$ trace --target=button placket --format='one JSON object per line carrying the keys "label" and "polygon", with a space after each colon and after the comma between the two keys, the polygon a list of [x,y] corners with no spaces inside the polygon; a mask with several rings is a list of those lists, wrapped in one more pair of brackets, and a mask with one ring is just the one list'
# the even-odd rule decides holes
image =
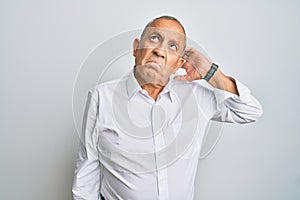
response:
{"label": "button placket", "polygon": [[155,157],[156,165],[157,179],[157,183],[159,198],[160,200],[167,199],[168,199],[168,178],[167,169],[165,168],[166,162],[167,161],[163,159],[164,155],[163,156],[161,152],[165,147],[165,142],[163,132],[163,126],[165,126],[165,120],[166,118],[165,113],[162,107],[156,102],[153,106],[151,116],[151,122],[153,134],[154,148]]}

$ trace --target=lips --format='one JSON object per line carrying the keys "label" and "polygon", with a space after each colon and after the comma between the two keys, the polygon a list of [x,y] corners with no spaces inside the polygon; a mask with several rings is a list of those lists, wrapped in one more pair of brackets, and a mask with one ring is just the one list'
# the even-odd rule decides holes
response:
{"label": "lips", "polygon": [[154,60],[151,60],[146,63],[154,63],[158,65],[160,65],[160,63],[159,62]]}
{"label": "lips", "polygon": [[145,63],[149,66],[147,67],[149,67],[153,69],[158,72],[159,71],[163,70],[162,69],[160,63],[156,61],[149,61]]}

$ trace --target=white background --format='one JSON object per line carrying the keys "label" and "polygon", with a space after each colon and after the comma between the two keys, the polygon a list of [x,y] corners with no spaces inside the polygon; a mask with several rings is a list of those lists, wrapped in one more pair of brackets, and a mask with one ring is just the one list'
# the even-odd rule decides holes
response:
{"label": "white background", "polygon": [[113,36],[123,32],[141,28],[150,20],[163,14],[173,15],[180,19],[186,28],[188,36],[202,46],[213,60],[218,63],[224,72],[237,78],[248,86],[264,107],[264,114],[258,122],[250,125],[225,125],[223,136],[213,152],[199,163],[195,192],[195,199],[208,200],[300,200],[300,126],[298,114],[300,97],[299,71],[300,45],[300,2],[295,0],[275,1],[212,1],[103,1],[63,0],[57,1],[17,0],[0,2],[0,90],[1,94],[0,103],[0,199],[19,200],[70,200],[73,176],[79,139],[73,122],[72,99],[73,86],[82,63],[95,47]]}

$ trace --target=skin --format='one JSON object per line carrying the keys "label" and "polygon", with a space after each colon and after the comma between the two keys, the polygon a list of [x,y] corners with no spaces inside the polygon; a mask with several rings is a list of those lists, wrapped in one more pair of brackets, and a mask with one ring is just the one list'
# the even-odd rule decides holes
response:
{"label": "skin", "polygon": [[[208,72],[212,64],[208,59],[199,52],[192,48],[185,49],[184,51],[185,41],[184,31],[180,25],[175,21],[167,19],[161,19],[154,21],[146,31],[144,36],[141,40],[135,39],[133,43],[133,55],[135,58],[136,69],[135,67],[135,77],[142,88],[147,91],[150,96],[155,100],[156,100],[166,84],[171,74],[175,73],[180,66],[187,71],[186,75],[174,77],[176,80],[185,81],[190,81],[202,79]],[[236,84],[231,78],[222,73],[219,68],[209,82],[212,86],[238,95]]]}
{"label": "skin", "polygon": [[[199,52],[192,48],[189,48],[185,50],[183,57],[186,61],[182,67],[182,68],[186,70],[187,74],[182,76],[178,76],[174,78],[177,80],[186,81],[191,81],[196,80],[203,79],[209,70],[212,64],[212,62],[210,61],[203,55]],[[218,68],[217,70],[209,81],[208,83],[214,87],[234,94],[239,95],[236,84],[234,80],[228,76],[227,76]]]}

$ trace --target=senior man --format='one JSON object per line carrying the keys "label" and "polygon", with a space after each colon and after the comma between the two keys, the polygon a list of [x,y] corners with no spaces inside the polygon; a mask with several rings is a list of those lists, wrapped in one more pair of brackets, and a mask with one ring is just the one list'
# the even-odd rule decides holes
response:
{"label": "senior man", "polygon": [[[216,64],[210,61],[198,51],[192,48],[186,48],[186,36],[184,27],[176,18],[169,16],[161,16],[148,23],[143,31],[140,39],[135,39],[133,43],[133,55],[135,59],[134,69],[125,77],[97,85],[89,94],[83,124],[82,138],[80,142],[72,192],[74,199],[98,200],[98,198],[112,200],[118,199],[131,200],[157,199],[162,200],[193,199],[194,191],[194,181],[203,137],[209,120],[242,124],[256,121],[262,113],[262,108],[259,102],[251,95],[250,90],[236,79],[225,75]],[[187,74],[178,76],[172,75],[180,68],[184,68]],[[208,82],[212,87],[205,87],[202,82]]]}

